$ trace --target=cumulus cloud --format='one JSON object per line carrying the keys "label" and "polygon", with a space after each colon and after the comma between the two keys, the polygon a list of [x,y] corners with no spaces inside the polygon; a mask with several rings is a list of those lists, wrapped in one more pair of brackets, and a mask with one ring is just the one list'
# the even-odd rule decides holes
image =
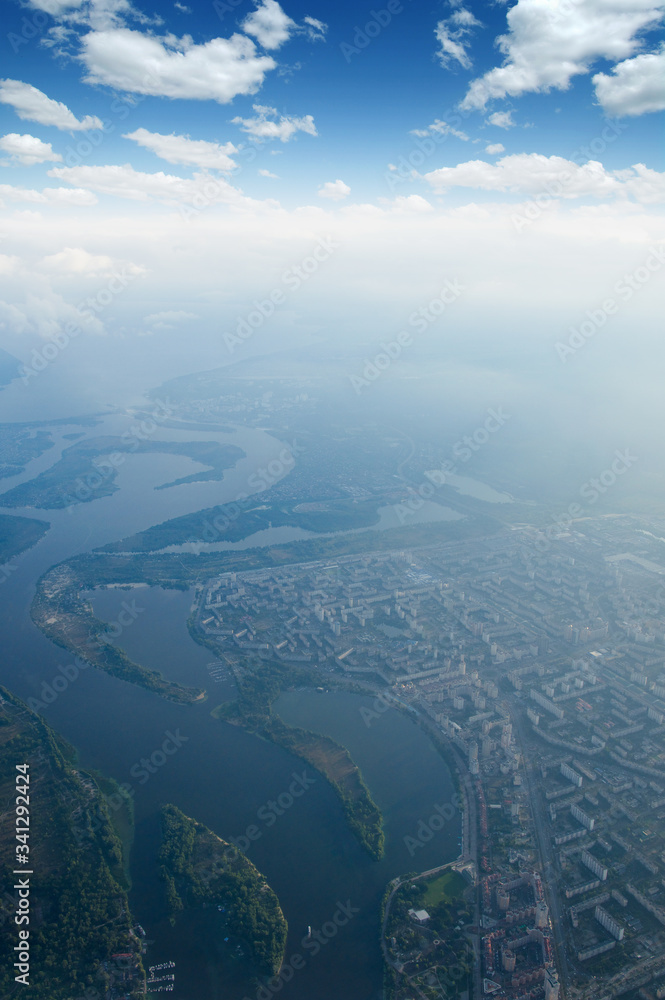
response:
{"label": "cumulus cloud", "polygon": [[0,102],[12,106],[20,118],[67,131],[80,131],[103,127],[100,119],[95,116],[86,116],[80,121],[64,103],[53,100],[34,86],[18,80],[5,79],[0,82]]}
{"label": "cumulus cloud", "polygon": [[169,163],[195,166],[200,168],[229,172],[237,166],[230,156],[238,150],[232,143],[221,144],[203,140],[193,140],[187,137],[174,134],[166,135],[151,132],[142,127],[131,133],[127,133],[122,137],[135,141],[141,146],[148,149]]}
{"label": "cumulus cloud", "polygon": [[86,312],[82,313],[59,294],[45,287],[39,294],[32,291],[25,291],[23,300],[17,298],[11,304],[0,299],[0,328],[11,334],[20,336],[32,334],[44,339],[52,339],[70,324],[89,334],[103,334],[105,330],[103,323],[97,318]]}
{"label": "cumulus cloud", "polygon": [[303,117],[281,116],[277,119],[277,109],[261,105],[253,105],[253,110],[258,113],[255,117],[246,119],[239,116],[232,119],[232,123],[240,126],[243,131],[260,139],[279,139],[283,142],[287,142],[298,130],[314,136],[318,135],[312,115],[307,115]]}
{"label": "cumulus cloud", "polygon": [[638,164],[624,170],[608,171],[598,161],[590,161],[582,165],[558,156],[546,156],[536,153],[505,156],[494,164],[477,159],[449,167],[440,168],[424,175],[425,179],[438,194],[455,187],[475,188],[487,191],[510,192],[529,195],[544,193],[566,199],[585,197],[603,198],[619,196],[630,197],[645,203],[665,200],[665,175]]}
{"label": "cumulus cloud", "polygon": [[548,0],[519,0],[507,13],[508,33],[497,38],[497,45],[505,57],[504,62],[471,83],[461,105],[465,110],[482,109],[493,99],[555,89],[566,90],[573,75],[587,73],[596,59],[603,58],[615,62],[629,58],[639,47],[641,34],[658,23],[662,16],[662,9],[658,0],[588,0],[576,4],[574,13],[562,12]]}
{"label": "cumulus cloud", "polygon": [[241,24],[241,28],[245,33],[254,36],[262,47],[268,50],[278,48],[287,41],[293,31],[296,27],[296,23],[286,14],[276,0],[262,0],[255,10],[247,16]]}
{"label": "cumulus cloud", "polygon": [[464,141],[469,141],[469,136],[462,131],[454,128],[444,121],[435,118],[435,121],[424,129],[413,129],[410,134],[420,137],[425,137],[431,135],[446,135],[450,134]]}
{"label": "cumulus cloud", "polygon": [[28,166],[50,161],[61,161],[63,156],[54,152],[50,143],[46,143],[31,135],[25,134],[10,133],[0,138],[0,151],[9,154],[13,162],[23,165]]}
{"label": "cumulus cloud", "polygon": [[110,86],[123,91],[163,97],[200,100],[212,100],[226,104],[239,94],[253,94],[261,87],[266,73],[277,66],[272,57],[259,54],[253,41],[244,35],[235,33],[230,39],[216,38],[201,44],[195,44],[190,36],[177,37],[172,35],[158,37],[125,28],[91,32],[83,37],[81,58],[87,68],[86,82]]}
{"label": "cumulus cloud", "polygon": [[502,111],[500,112],[496,112],[490,115],[487,120],[488,123],[497,127],[508,129],[515,126],[516,123],[512,120],[512,111]]}
{"label": "cumulus cloud", "polygon": [[326,182],[318,189],[317,194],[319,197],[335,201],[340,201],[347,197],[350,193],[350,187],[339,178],[333,182]]}
{"label": "cumulus cloud", "polygon": [[465,69],[470,69],[472,65],[467,49],[470,43],[469,35],[474,28],[482,25],[468,9],[460,7],[454,11],[451,16],[438,22],[434,33],[440,47],[437,54],[442,67],[447,68],[455,62]]}
{"label": "cumulus cloud", "polygon": [[658,52],[644,53],[623,61],[614,67],[611,74],[599,73],[592,78],[597,97],[606,114],[614,116],[634,116],[665,109],[665,45]]}
{"label": "cumulus cloud", "polygon": [[[33,229],[36,238],[23,258],[0,260],[0,273],[11,273],[11,293],[5,301],[0,300],[0,328],[8,335],[15,337],[19,355],[26,351],[20,347],[22,341],[38,338],[49,340],[73,326],[82,334],[102,335],[107,332],[107,300],[100,304],[101,310],[84,308],[77,305],[88,294],[111,288],[110,282],[118,277],[144,278],[148,269],[126,257],[93,253],[75,242],[56,253],[43,255],[43,246],[52,244],[51,236],[45,234],[50,222],[44,213],[28,213],[24,211],[6,218],[20,229],[27,218],[40,224]],[[67,212],[68,224],[76,226],[78,215]],[[59,215],[49,216],[60,233]],[[81,227],[89,233],[87,219]],[[126,245],[135,244],[135,240],[128,240]],[[111,305],[109,315],[114,313]]]}
{"label": "cumulus cloud", "polygon": [[257,173],[261,176],[274,179],[278,179],[278,175],[264,168],[260,168]]}
{"label": "cumulus cloud", "polygon": [[494,144],[490,144],[485,147],[485,152],[490,155],[494,155],[502,153],[506,150],[502,143],[496,143]]}
{"label": "cumulus cloud", "polygon": [[277,49],[295,34],[303,34],[311,41],[324,41],[329,26],[315,17],[305,16],[301,25],[297,23],[287,15],[276,0],[261,0],[254,11],[247,16],[241,24],[241,29],[246,33],[254,36],[262,47],[269,50]]}

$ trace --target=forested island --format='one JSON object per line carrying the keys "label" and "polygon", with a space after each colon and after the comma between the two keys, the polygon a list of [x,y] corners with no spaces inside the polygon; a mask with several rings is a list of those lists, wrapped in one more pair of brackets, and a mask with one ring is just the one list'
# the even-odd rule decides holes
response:
{"label": "forested island", "polygon": [[169,912],[172,916],[187,907],[216,905],[223,914],[222,920],[227,934],[242,941],[249,950],[252,963],[261,975],[272,976],[278,972],[282,964],[287,934],[287,925],[277,897],[264,878],[248,858],[232,845],[218,837],[208,828],[185,815],[175,805],[167,804],[161,811],[162,840],[159,858]]}
{"label": "forested island", "polygon": [[[97,991],[95,995],[104,996],[116,977],[111,956],[120,952],[126,956],[123,972],[129,976],[126,987],[133,998],[142,995],[145,980],[139,942],[133,931],[127,896],[122,845],[96,778],[77,767],[74,750],[37,715],[5,688],[0,687],[0,799],[10,805],[0,818],[0,859],[6,872],[17,868],[30,872],[29,921],[20,925],[29,932],[30,975],[28,992],[33,1000],[66,1000]],[[8,881],[0,909],[0,923],[5,926],[0,942],[0,995],[9,997],[15,990],[14,948],[19,944],[19,927],[14,921],[18,897]],[[16,836],[17,775],[27,803],[29,824],[20,838]],[[22,866],[16,859],[25,855],[28,861]]]}
{"label": "forested island", "polygon": [[17,555],[36,544],[50,528],[49,523],[42,520],[17,516],[0,514],[0,564],[6,563]]}
{"label": "forested island", "polygon": [[295,527],[319,533],[346,531],[371,526],[379,522],[378,508],[382,502],[380,498],[359,502],[348,500],[333,500],[322,503],[299,504],[263,502],[260,494],[242,501],[220,505],[168,520],[144,531],[104,546],[100,551],[111,552],[153,552],[175,545],[212,543],[217,542],[237,542],[269,527]]}
{"label": "forested island", "polygon": [[[12,424],[2,423],[0,427],[0,479],[7,478],[22,473],[29,462],[38,457],[54,445],[54,441],[50,432],[44,429],[38,429],[22,424]],[[1,351],[0,353],[0,371],[1,369]]]}

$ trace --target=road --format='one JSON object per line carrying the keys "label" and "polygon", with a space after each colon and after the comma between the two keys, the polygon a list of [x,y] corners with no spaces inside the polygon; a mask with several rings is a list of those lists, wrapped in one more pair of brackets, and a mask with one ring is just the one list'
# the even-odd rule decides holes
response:
{"label": "road", "polygon": [[554,853],[549,832],[549,825],[545,816],[545,808],[539,784],[533,780],[532,769],[532,758],[527,754],[522,721],[517,711],[511,706],[511,716],[513,724],[513,731],[519,739],[522,754],[529,801],[530,802],[540,860],[544,886],[549,907],[553,933],[552,937],[554,946],[557,967],[559,974],[561,1000],[568,994],[571,977],[567,958],[562,916],[557,889],[557,876],[554,861]]}

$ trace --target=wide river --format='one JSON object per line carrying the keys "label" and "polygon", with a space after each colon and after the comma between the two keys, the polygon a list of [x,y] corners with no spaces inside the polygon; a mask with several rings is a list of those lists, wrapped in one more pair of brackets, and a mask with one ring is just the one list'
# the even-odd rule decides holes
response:
{"label": "wide river", "polygon": [[[185,627],[193,595],[154,588],[97,590],[91,598],[99,617],[114,623],[127,602],[135,617],[116,640],[131,656],[181,682],[207,688],[209,700],[198,706],[178,706],[91,668],[84,671],[55,697],[50,685],[73,658],[46,640],[31,623],[29,610],[37,579],[53,564],[172,517],[236,498],[256,469],[277,457],[284,444],[259,429],[234,429],[232,433],[159,429],[159,440],[218,440],[239,445],[247,455],[218,482],[191,484],[155,491],[155,487],[201,468],[186,457],[167,455],[129,455],[119,469],[116,494],[64,511],[15,510],[51,521],[51,529],[35,547],[14,560],[7,582],[1,585],[0,640],[3,650],[0,681],[21,697],[50,700],[42,713],[78,750],[83,767],[95,768],[130,786],[135,808],[136,826],[132,863],[131,909],[151,941],[147,964],[176,961],[174,1000],[253,1000],[258,995],[238,954],[221,940],[217,911],[183,914],[173,929],[165,918],[156,865],[158,807],[170,801],[226,838],[240,838],[252,824],[261,831],[247,852],[278,895],[290,927],[286,959],[301,953],[305,965],[279,993],[290,1000],[376,1000],[381,994],[381,958],[379,948],[379,902],[387,882],[398,874],[443,864],[458,855],[459,816],[416,850],[406,847],[436,806],[449,802],[454,791],[449,770],[413,719],[391,710],[372,720],[360,709],[372,705],[369,698],[349,694],[299,691],[283,696],[278,707],[285,720],[329,734],[349,747],[385,817],[386,856],[374,863],[349,831],[338,799],[322,777],[285,751],[210,717],[212,707],[233,695],[233,683],[210,667],[214,656],[193,642]],[[302,944],[308,928],[328,927],[340,904],[350,908],[350,921],[315,954]],[[62,435],[82,428],[64,425],[53,432],[59,444],[31,463],[24,474],[2,481],[3,491],[52,465],[69,442]],[[302,778],[307,789],[269,825],[263,805],[280,797],[285,803],[295,774]],[[180,746],[151,775],[139,763],[161,748],[169,733]],[[114,414],[84,434],[121,433],[130,425],[127,417]],[[261,533],[261,544],[286,540],[283,528]],[[379,527],[392,526],[385,515]],[[298,530],[288,537],[307,537]]]}

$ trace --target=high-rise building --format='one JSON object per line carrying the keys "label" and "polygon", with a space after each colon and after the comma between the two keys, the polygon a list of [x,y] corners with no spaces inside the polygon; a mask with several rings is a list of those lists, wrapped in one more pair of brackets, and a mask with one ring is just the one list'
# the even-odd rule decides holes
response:
{"label": "high-rise building", "polygon": [[610,914],[600,906],[596,906],[594,914],[595,918],[617,941],[621,941],[624,936],[624,929],[619,922],[612,918]]}
{"label": "high-rise building", "polygon": [[578,787],[582,787],[583,778],[567,764],[562,762],[560,770],[562,775]]}
{"label": "high-rise building", "polygon": [[582,853],[581,858],[582,863],[603,882],[607,879],[608,869],[599,862],[588,851],[584,850]]}
{"label": "high-rise building", "polygon": [[571,806],[571,815],[590,831],[594,830],[595,823],[595,819],[587,815],[576,803]]}

